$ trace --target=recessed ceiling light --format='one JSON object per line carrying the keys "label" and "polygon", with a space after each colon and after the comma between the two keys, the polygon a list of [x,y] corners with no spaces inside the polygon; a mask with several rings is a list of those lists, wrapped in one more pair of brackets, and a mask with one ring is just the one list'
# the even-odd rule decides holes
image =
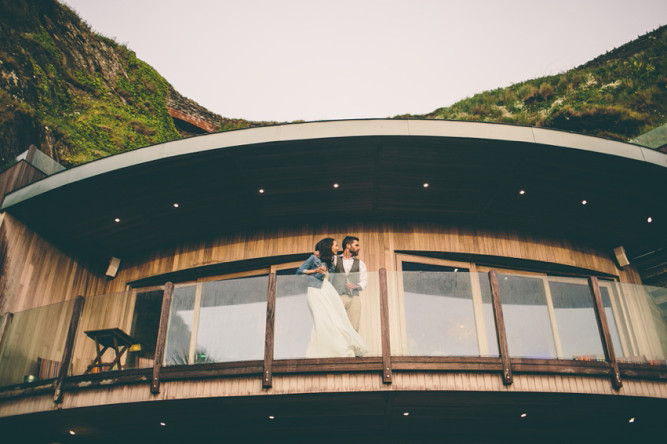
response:
{"label": "recessed ceiling light", "polygon": [[267,418],[269,418],[271,420],[275,419],[275,416],[271,415]]}
{"label": "recessed ceiling light", "polygon": [[261,188],[257,191],[261,194],[262,194],[266,191],[262,188]]}
{"label": "recessed ceiling light", "polygon": [[161,425],[159,426],[163,426],[163,427],[167,425],[165,424],[167,423],[163,422],[158,423]]}
{"label": "recessed ceiling light", "polygon": [[587,203],[587,200],[582,200],[581,203],[583,205],[587,205],[588,201]]}
{"label": "recessed ceiling light", "polygon": [[526,191],[522,189],[522,190],[519,191],[520,196],[521,195],[525,195],[526,193]]}
{"label": "recessed ceiling light", "polygon": [[423,183],[423,188],[427,188],[429,187],[429,183]]}
{"label": "recessed ceiling light", "polygon": [[410,415],[410,413],[409,412],[405,412],[404,411],[403,416],[407,416],[406,417]]}
{"label": "recessed ceiling light", "polygon": [[115,217],[114,222],[119,223],[120,221],[120,219],[119,218],[116,218]]}
{"label": "recessed ceiling light", "polygon": [[635,417],[633,417],[629,419],[628,422],[630,423],[634,423],[635,421]]}
{"label": "recessed ceiling light", "polygon": [[76,432],[73,430],[69,430],[69,434],[72,435],[76,435]]}
{"label": "recessed ceiling light", "polygon": [[333,186],[335,188],[339,188],[340,185],[338,183],[334,183]]}
{"label": "recessed ceiling light", "polygon": [[527,417],[527,413],[523,413],[519,416],[522,418],[523,418]]}
{"label": "recessed ceiling light", "polygon": [[175,208],[179,208],[179,203],[173,203],[173,207]]}
{"label": "recessed ceiling light", "polygon": [[647,219],[647,223],[652,223],[653,220],[652,217],[648,217]]}

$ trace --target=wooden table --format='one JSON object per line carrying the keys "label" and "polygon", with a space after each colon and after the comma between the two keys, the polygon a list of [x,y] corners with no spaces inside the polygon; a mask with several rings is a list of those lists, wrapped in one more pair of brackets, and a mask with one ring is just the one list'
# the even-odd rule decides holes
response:
{"label": "wooden table", "polygon": [[[99,369],[99,371],[110,370],[117,366],[118,370],[121,367],[120,360],[129,347],[137,342],[118,327],[112,329],[105,329],[90,331],[85,331],[86,335],[95,341],[97,354],[93,361],[87,368],[84,374],[90,373],[94,369]],[[102,362],[103,356],[109,348],[115,351],[115,358],[110,362],[106,363]]]}

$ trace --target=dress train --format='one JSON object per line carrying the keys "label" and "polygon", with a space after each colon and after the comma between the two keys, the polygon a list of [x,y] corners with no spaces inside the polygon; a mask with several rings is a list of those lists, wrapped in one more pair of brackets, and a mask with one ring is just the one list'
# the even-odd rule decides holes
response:
{"label": "dress train", "polygon": [[309,343],[306,352],[306,358],[346,357],[363,356],[368,353],[368,349],[361,337],[351,324],[339,295],[330,282],[325,279],[321,288],[309,287],[306,296],[313,320]]}

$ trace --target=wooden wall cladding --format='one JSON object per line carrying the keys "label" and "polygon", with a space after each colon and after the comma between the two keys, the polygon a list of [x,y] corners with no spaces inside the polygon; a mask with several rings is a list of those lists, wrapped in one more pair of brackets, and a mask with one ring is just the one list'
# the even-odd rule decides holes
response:
{"label": "wooden wall cladding", "polygon": [[[125,291],[129,282],[165,273],[207,265],[248,259],[309,252],[322,237],[334,237],[340,241],[347,234],[359,236],[361,247],[360,257],[367,265],[370,272],[385,268],[389,271],[396,270],[395,251],[424,251],[458,253],[498,256],[574,266],[617,276],[621,282],[641,283],[632,266],[619,270],[613,260],[613,253],[575,244],[567,240],[539,238],[514,232],[494,232],[442,225],[422,223],[333,224],[312,226],[287,227],[250,232],[225,234],[197,242],[187,243],[129,258],[121,258],[120,270],[114,279],[107,279],[101,271],[94,273],[83,263],[64,253],[10,215],[3,212],[0,217],[0,261],[2,268],[0,283],[0,313],[17,311],[74,298],[78,294],[88,296]],[[97,264],[96,269],[104,269],[103,264]]]}
{"label": "wooden wall cladding", "polygon": [[104,279],[97,278],[78,261],[64,253],[7,213],[0,213],[0,267],[1,273],[0,282],[0,313],[21,311],[36,307],[72,299],[79,295],[97,294],[97,289]]}
{"label": "wooden wall cladding", "polygon": [[385,268],[389,271],[396,270],[394,251],[426,251],[460,253],[499,256],[568,265],[619,276],[621,281],[638,283],[636,273],[619,270],[613,261],[612,252],[598,251],[560,239],[545,239],[508,232],[493,232],[431,224],[410,224],[388,223],[383,224],[337,224],[284,228],[247,233],[235,233],[199,242],[178,245],[173,248],[133,258],[122,258],[121,268],[115,279],[106,283],[105,292],[121,291],[126,283],[154,275],[217,263],[272,256],[310,252],[317,241],[324,237],[333,237],[341,241],[344,236],[349,234],[359,236],[361,247],[360,258],[365,261],[370,272]]}

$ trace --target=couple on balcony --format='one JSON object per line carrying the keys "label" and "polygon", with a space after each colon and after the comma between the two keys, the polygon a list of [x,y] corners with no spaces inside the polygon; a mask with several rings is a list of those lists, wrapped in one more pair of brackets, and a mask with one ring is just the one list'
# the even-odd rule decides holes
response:
{"label": "couple on balcony", "polygon": [[358,331],[361,309],[359,291],[364,289],[366,282],[366,265],[356,257],[360,249],[358,237],[346,236],[342,244],[343,252],[339,257],[337,241],[332,238],[324,238],[316,244],[314,253],[299,267],[296,274],[309,275],[307,295],[307,301],[312,315],[313,321],[309,343],[306,352],[306,357],[311,358],[364,356],[368,351],[366,346]]}

